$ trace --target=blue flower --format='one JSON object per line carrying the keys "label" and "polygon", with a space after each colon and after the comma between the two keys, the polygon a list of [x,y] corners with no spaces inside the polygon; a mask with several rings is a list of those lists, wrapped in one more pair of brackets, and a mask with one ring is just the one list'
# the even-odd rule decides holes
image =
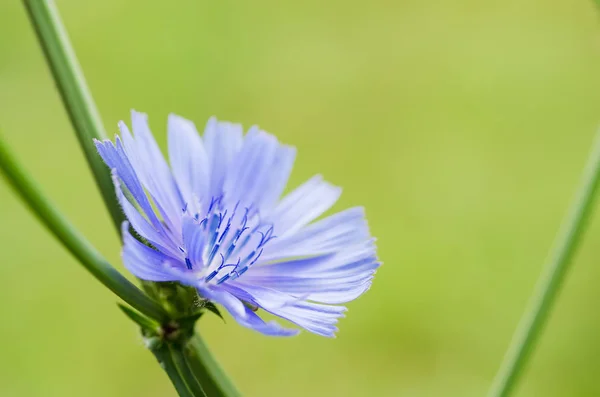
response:
{"label": "blue flower", "polygon": [[[297,334],[299,330],[284,328],[275,321],[265,322],[255,313],[258,307],[316,334],[333,337],[337,330],[336,323],[346,310],[341,304],[353,300],[368,290],[379,264],[362,208],[352,208],[315,221],[336,202],[342,190],[326,182],[318,174],[280,199],[291,172],[296,153],[295,148],[282,144],[272,135],[252,126],[245,136],[240,125],[210,119],[201,138],[192,122],[172,114],[168,120],[168,165],[150,131],[146,115],[132,111],[133,136],[124,122],[119,122],[120,134],[113,145],[112,141],[95,142],[100,155],[111,170],[118,199],[128,220],[123,225],[123,260],[127,269],[140,279],[159,282],[176,281],[196,288],[201,296],[225,307],[238,323],[267,335],[288,336]],[[130,234],[130,225],[149,245],[144,244]]]}

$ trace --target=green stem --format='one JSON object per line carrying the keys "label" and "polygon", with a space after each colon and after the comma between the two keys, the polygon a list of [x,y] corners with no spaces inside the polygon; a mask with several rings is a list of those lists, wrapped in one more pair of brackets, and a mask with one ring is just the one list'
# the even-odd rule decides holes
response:
{"label": "green stem", "polygon": [[[66,109],[80,143],[117,230],[120,234],[120,225],[124,219],[123,214],[116,200],[111,178],[108,169],[97,154],[93,142],[93,138],[102,139],[106,137],[102,123],[91,96],[55,4],[52,0],[23,0],[31,22],[34,27]],[[196,344],[188,346],[186,350],[186,361],[204,388],[205,382],[211,390],[208,395],[213,396],[235,396],[239,395],[203,344],[199,334],[193,337],[203,349],[194,351]],[[152,318],[151,314],[139,307],[131,304],[141,312]],[[175,374],[166,369],[177,388]]]}
{"label": "green stem", "polygon": [[163,369],[167,374],[180,397],[189,397],[204,396],[204,394],[195,395],[189,388],[177,366],[172,355],[172,351],[168,344],[164,343],[160,343],[155,346],[150,346],[149,348],[156,358]]}
{"label": "green stem", "polygon": [[114,197],[114,190],[109,170],[104,164],[99,156],[93,143],[93,138],[106,139],[106,134],[99,115],[80,68],[66,31],[63,25],[56,7],[52,0],[23,0],[31,22],[35,30],[65,107],[84,153],[98,185],[105,203],[118,232],[120,233],[120,225],[125,218]]}
{"label": "green stem", "polygon": [[88,271],[103,284],[130,305],[149,317],[159,320],[164,320],[167,315],[164,309],[157,303],[145,294],[108,263],[94,247],[89,244],[73,226],[69,223],[43,194],[31,177],[27,175],[23,168],[12,155],[3,138],[0,135],[0,169],[4,174],[9,182],[38,218],[71,253],[75,257],[79,260]]}
{"label": "green stem", "polygon": [[[182,377],[185,381],[193,395],[201,397],[206,397],[207,395],[201,383],[193,372],[192,369],[183,352],[183,347],[178,347],[172,346],[170,350],[174,361],[177,368]],[[210,394],[211,397],[216,396],[215,394]]]}
{"label": "green stem", "polygon": [[513,391],[541,332],[544,326],[567,272],[572,259],[581,241],[586,226],[590,218],[600,178],[600,130],[599,130],[576,196],[564,221],[545,268],[539,279],[529,305],[521,320],[489,393],[489,397],[507,397]]}
{"label": "green stem", "polygon": [[199,334],[195,333],[191,338],[186,347],[185,356],[189,366],[198,378],[208,396],[215,397],[236,397],[241,395],[234,385],[229,379],[221,368],[219,364],[213,357],[210,351]]}

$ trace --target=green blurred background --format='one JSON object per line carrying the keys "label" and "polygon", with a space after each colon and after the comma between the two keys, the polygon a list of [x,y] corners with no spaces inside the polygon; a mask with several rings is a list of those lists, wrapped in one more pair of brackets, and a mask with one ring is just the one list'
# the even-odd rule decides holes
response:
{"label": "green blurred background", "polygon": [[[203,126],[209,116],[261,126],[300,150],[291,186],[318,172],[346,189],[336,209],[364,204],[384,263],[367,295],[350,304],[337,339],[331,340],[304,333],[293,339],[271,339],[214,317],[201,320],[200,329],[228,373],[247,396],[484,396],[529,295],[572,193],[600,118],[600,32],[594,3],[585,0],[439,1],[198,1],[96,1],[58,0],[58,4],[110,135],[133,108],[149,113],[156,137],[164,145],[167,113],[176,111]],[[0,186],[0,396],[175,396],[170,383],[141,342],[135,327],[117,310],[114,297],[87,274],[29,214],[3,181]],[[120,269],[119,242],[103,207],[19,0],[0,1],[0,124],[8,141],[49,195],[87,237]],[[600,287],[600,222],[594,222],[520,388],[518,396],[600,396]]]}

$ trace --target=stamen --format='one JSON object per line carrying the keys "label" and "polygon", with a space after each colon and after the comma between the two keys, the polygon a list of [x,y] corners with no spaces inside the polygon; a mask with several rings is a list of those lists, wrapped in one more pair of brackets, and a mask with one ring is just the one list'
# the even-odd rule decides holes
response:
{"label": "stamen", "polygon": [[211,280],[218,274],[218,270],[216,270],[212,271],[205,279],[205,282],[209,282]]}
{"label": "stamen", "polygon": [[230,221],[229,221],[225,229],[221,235],[218,240],[219,243],[221,243],[226,236],[228,232],[230,229]]}
{"label": "stamen", "polygon": [[276,236],[271,235],[273,234],[274,227],[271,225],[269,229],[268,229],[266,233],[263,233],[259,231],[257,232],[260,233],[262,237],[260,243],[259,241],[258,248],[259,248],[263,247],[267,242],[276,237]]}
{"label": "stamen", "polygon": [[221,278],[217,281],[217,284],[220,284],[224,282],[225,281],[230,278],[230,274],[227,274]]}
{"label": "stamen", "polygon": [[209,257],[207,261],[207,265],[211,265],[210,264],[214,258],[220,246],[218,243],[214,245],[209,255]]}
{"label": "stamen", "polygon": [[[275,238],[273,224],[261,224],[259,214],[252,205],[244,208],[243,216],[233,225],[240,202],[236,203],[233,209],[221,207],[223,196],[212,197],[206,216],[195,225],[200,228],[197,232],[202,234],[195,240],[199,247],[178,247],[183,254],[186,266],[191,271],[195,266],[206,269],[198,274],[206,274],[203,281],[220,284],[228,280],[236,279],[242,275],[259,260],[264,248],[269,241]],[[202,252],[201,257],[195,260],[200,263],[192,262],[187,255],[186,248],[195,252]],[[254,249],[248,250],[243,248],[252,241],[257,244]],[[212,263],[217,254],[221,257],[219,265]],[[231,256],[237,256],[237,262],[228,262]],[[232,229],[237,231],[229,238],[228,236]],[[199,214],[195,214],[196,222],[200,218]],[[183,209],[189,211],[187,203]],[[242,256],[238,256],[244,252],[250,252]]]}
{"label": "stamen", "polygon": [[209,220],[206,218],[204,218],[200,221],[199,226],[201,226],[205,229],[206,229],[207,221]]}

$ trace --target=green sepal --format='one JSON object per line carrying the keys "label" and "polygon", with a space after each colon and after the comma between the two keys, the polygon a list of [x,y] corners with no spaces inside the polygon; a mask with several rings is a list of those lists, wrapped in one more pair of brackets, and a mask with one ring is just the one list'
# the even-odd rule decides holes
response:
{"label": "green sepal", "polygon": [[160,282],[142,281],[142,286],[146,293],[160,303],[165,310],[170,314],[171,318],[179,318],[192,315],[202,306],[202,302],[195,288],[175,282]]}
{"label": "green sepal", "polygon": [[178,319],[177,318],[176,322],[179,328],[184,334],[186,340],[193,335],[195,323],[204,313],[203,311],[199,311],[195,313]]}
{"label": "green sepal", "polygon": [[145,337],[159,335],[161,326],[156,322],[149,318],[142,315],[129,307],[122,304],[118,302],[118,306],[123,312],[126,316],[140,326]]}
{"label": "green sepal", "polygon": [[206,309],[216,315],[223,320],[224,323],[226,321],[215,304],[209,301],[208,300],[205,304],[204,302],[203,308]]}

